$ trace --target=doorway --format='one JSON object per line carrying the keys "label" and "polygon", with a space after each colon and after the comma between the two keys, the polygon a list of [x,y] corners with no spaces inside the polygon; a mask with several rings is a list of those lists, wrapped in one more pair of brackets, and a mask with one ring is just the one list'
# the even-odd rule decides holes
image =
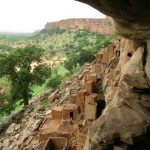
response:
{"label": "doorway", "polygon": [[70,118],[74,119],[73,118],[73,112],[70,112]]}

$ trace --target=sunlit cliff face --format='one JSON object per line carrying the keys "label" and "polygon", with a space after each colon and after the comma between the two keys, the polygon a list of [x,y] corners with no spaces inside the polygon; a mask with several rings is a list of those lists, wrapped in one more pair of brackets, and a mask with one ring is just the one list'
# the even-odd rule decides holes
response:
{"label": "sunlit cliff face", "polygon": [[140,1],[132,0],[125,0],[121,1],[113,0],[78,0],[78,1],[86,3],[90,5],[108,16],[107,18],[108,22],[111,26],[115,33],[121,36],[132,39],[149,39],[150,37],[150,17],[149,19],[150,11],[150,1],[146,0],[138,0]]}

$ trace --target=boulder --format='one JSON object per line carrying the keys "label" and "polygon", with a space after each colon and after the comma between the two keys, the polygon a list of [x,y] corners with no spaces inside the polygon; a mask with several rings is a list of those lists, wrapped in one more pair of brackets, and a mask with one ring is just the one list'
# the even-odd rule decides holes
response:
{"label": "boulder", "polygon": [[9,122],[10,118],[11,117],[4,117],[2,121],[2,126],[5,125]]}
{"label": "boulder", "polygon": [[12,123],[8,128],[6,131],[5,135],[8,135],[9,136],[14,133],[14,129],[16,124],[14,123]]}
{"label": "boulder", "polygon": [[15,137],[15,139],[18,139],[20,135],[21,134],[16,134]]}
{"label": "boulder", "polygon": [[49,103],[51,103],[55,100],[55,96],[58,91],[58,89],[54,92],[48,97]]}
{"label": "boulder", "polygon": [[40,119],[38,120],[34,123],[32,127],[32,131],[37,130],[42,122],[42,120]]}
{"label": "boulder", "polygon": [[132,109],[131,108],[126,106],[127,107],[119,108],[110,108],[105,116],[103,115],[95,121],[94,125],[90,128],[87,136],[86,146],[93,149],[96,147],[99,147],[99,143],[112,144],[116,143],[121,141],[125,143],[130,144],[132,145],[134,142],[138,142],[142,139],[144,139],[144,137],[147,131],[147,128],[149,125],[143,118]]}
{"label": "boulder", "polygon": [[20,124],[19,124],[15,126],[15,130],[16,132],[19,128],[20,130]]}
{"label": "boulder", "polygon": [[47,115],[51,114],[52,110],[49,110],[46,112],[46,116]]}
{"label": "boulder", "polygon": [[3,145],[6,149],[10,144],[9,139],[5,139],[3,142]]}

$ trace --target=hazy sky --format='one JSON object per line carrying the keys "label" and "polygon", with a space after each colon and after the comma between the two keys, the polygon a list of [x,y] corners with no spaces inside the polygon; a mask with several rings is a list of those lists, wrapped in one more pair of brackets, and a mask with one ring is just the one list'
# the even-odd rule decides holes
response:
{"label": "hazy sky", "polygon": [[0,0],[0,32],[4,32],[8,31],[11,32],[33,32],[37,29],[42,29],[47,22],[58,21],[63,19],[72,18],[105,18],[105,15],[104,15],[96,10],[90,6],[73,0]]}

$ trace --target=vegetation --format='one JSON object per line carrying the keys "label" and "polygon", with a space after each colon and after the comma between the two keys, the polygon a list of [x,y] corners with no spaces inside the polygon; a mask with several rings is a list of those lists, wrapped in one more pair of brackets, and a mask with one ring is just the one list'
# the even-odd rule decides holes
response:
{"label": "vegetation", "polygon": [[[38,85],[42,85],[45,81],[46,78],[48,78],[51,72],[51,70],[50,66],[44,63],[45,64],[41,64],[43,61],[43,54],[40,48],[35,45],[28,45],[24,48],[19,48],[15,51],[9,54],[0,54],[0,77],[7,76],[7,77],[11,82],[11,89],[10,94],[11,98],[10,99],[6,99],[7,103],[6,102],[5,106],[12,104],[15,105],[17,102],[18,101],[23,98],[24,106],[28,105],[28,99],[32,96],[30,87],[36,84]],[[32,72],[31,64],[34,62],[35,62],[39,65],[36,65]],[[1,109],[4,111],[2,106],[5,104],[3,104],[0,108]],[[9,109],[13,110],[15,108],[13,107]],[[3,99],[2,103],[4,101]]]}
{"label": "vegetation", "polygon": [[[11,78],[11,74],[6,73],[7,69],[1,73],[2,69],[0,69],[0,84],[0,88],[3,92],[0,96],[0,121],[2,120],[2,116],[8,115],[13,109],[19,109],[23,106],[22,102],[24,102],[23,90],[27,87],[27,97],[28,101],[31,100],[31,94],[33,99],[38,95],[36,94],[41,94],[50,87],[55,89],[60,88],[62,81],[76,73],[85,62],[92,62],[95,58],[95,53],[99,52],[101,47],[106,47],[113,38],[117,37],[117,35],[110,36],[110,37],[99,34],[94,32],[90,32],[89,29],[84,29],[73,32],[67,32],[64,30],[60,31],[59,28],[54,28],[49,30],[43,30],[39,33],[32,35],[27,34],[27,35],[23,34],[19,35],[4,35],[0,34],[0,59],[3,61],[0,61],[0,66],[3,66],[1,62],[5,62],[3,58],[7,58],[8,62],[7,61],[5,66],[9,66],[10,63],[12,67],[15,66],[14,69],[16,73]],[[42,62],[46,61],[51,64],[52,70],[50,77],[50,72],[42,77],[40,75],[43,70],[45,73],[44,67],[47,66],[43,64],[43,68],[40,72],[40,67],[29,72],[31,66],[26,63],[22,66],[21,63],[17,64],[17,61],[27,62],[26,61],[23,56],[32,56],[32,54],[26,55],[28,52],[23,54],[23,50],[26,49],[26,45],[31,43],[39,46],[34,45],[35,49],[38,48],[41,57],[39,58]],[[32,81],[25,84],[26,74],[30,80],[32,77]],[[41,105],[47,104],[47,100],[44,100]],[[17,84],[17,81],[22,82],[22,86]],[[33,75],[34,73],[38,76],[37,78]],[[32,63],[37,63],[33,59]],[[17,72],[16,69],[18,68],[20,69]],[[37,55],[33,55],[34,57],[39,56]],[[29,69],[25,70],[26,66]],[[2,67],[3,69],[8,67]],[[9,89],[7,86],[5,85],[9,85]],[[21,59],[19,60],[19,55]],[[39,62],[40,66],[42,64]],[[32,112],[34,110],[33,106]],[[39,79],[41,78],[41,82]],[[48,79],[44,78],[47,77]]]}

